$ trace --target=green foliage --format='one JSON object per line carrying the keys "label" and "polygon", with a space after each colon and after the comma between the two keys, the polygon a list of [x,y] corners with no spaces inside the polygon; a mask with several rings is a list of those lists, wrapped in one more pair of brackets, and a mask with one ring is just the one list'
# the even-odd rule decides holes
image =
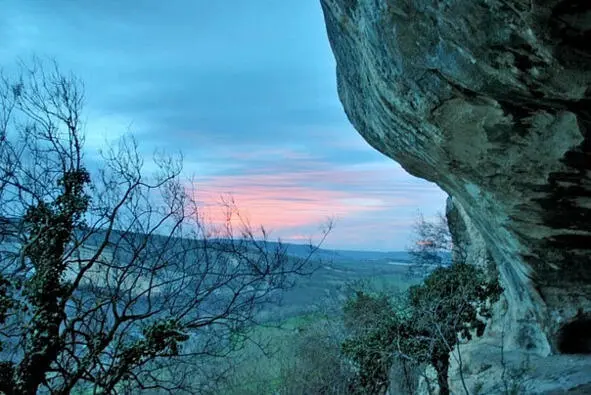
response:
{"label": "green foliage", "polygon": [[387,321],[392,319],[394,309],[391,301],[388,295],[384,294],[379,294],[373,295],[357,289],[354,296],[348,299],[343,307],[345,328],[353,333],[358,333],[377,328],[384,325]]}
{"label": "green foliage", "polygon": [[28,228],[28,237],[32,242],[28,244],[24,254],[31,262],[35,269],[35,275],[26,283],[24,293],[35,307],[55,302],[67,291],[67,283],[61,281],[66,267],[66,261],[62,259],[66,246],[72,239],[74,227],[81,225],[81,219],[87,210],[90,199],[84,189],[90,181],[90,176],[84,168],[68,171],[56,183],[61,189],[60,193],[51,204],[43,201],[29,207],[24,217],[24,221]]}
{"label": "green foliage", "polygon": [[412,323],[412,329],[417,333],[421,334],[418,346],[421,351],[416,357],[422,362],[429,362],[437,371],[440,393],[444,395],[449,393],[448,381],[449,357],[451,352],[458,342],[458,335],[471,341],[474,331],[477,337],[482,335],[486,326],[486,319],[490,318],[492,304],[498,300],[502,291],[497,279],[489,280],[485,271],[473,265],[465,263],[456,263],[447,268],[438,268],[427,277],[422,285],[414,286],[409,289],[409,302],[414,312]]}
{"label": "green foliage", "polygon": [[490,318],[491,314],[490,308],[492,303],[497,302],[502,291],[497,279],[489,280],[485,272],[473,265],[465,263],[457,263],[448,268],[439,267],[426,278],[424,284],[411,287],[409,291],[409,302],[415,312],[421,312],[415,315],[415,328],[422,330],[427,330],[435,324],[445,335],[445,339],[453,346],[456,342],[456,332],[468,340],[472,339],[472,330],[476,329],[476,335],[480,336],[484,333],[486,319]]}
{"label": "green foliage", "polygon": [[358,392],[364,394],[382,393],[388,386],[389,369],[393,362],[393,347],[399,338],[403,338],[406,331],[403,318],[398,315],[392,302],[386,294],[371,295],[358,290],[355,295],[346,302],[344,308],[344,317],[345,327],[352,335],[343,342],[342,347],[343,354],[354,362],[358,368],[358,376],[354,385]]}
{"label": "green foliage", "polygon": [[441,267],[432,272],[421,285],[412,286],[409,290],[406,308],[395,307],[386,294],[371,295],[359,291],[347,301],[344,308],[345,322],[352,335],[342,343],[343,353],[357,364],[359,369],[358,386],[366,393],[380,393],[386,388],[388,381],[388,373],[395,357],[433,365],[438,374],[438,380],[442,394],[448,393],[447,377],[449,365],[449,355],[458,342],[458,335],[470,340],[474,333],[479,337],[483,334],[492,303],[497,301],[502,291],[497,279],[489,279],[485,271],[472,265],[461,263],[456,263],[449,267]]}
{"label": "green foliage", "polygon": [[144,339],[137,342],[126,350],[123,354],[121,364],[128,366],[134,366],[146,359],[150,359],[159,356],[174,356],[178,355],[180,343],[187,341],[189,337],[182,329],[178,323],[171,319],[154,322],[142,331]]}
{"label": "green foliage", "polygon": [[[14,307],[15,301],[11,293],[11,284],[5,277],[0,274],[0,325],[4,324],[6,320],[6,315],[9,310]],[[2,345],[0,342],[0,351],[2,351]]]}

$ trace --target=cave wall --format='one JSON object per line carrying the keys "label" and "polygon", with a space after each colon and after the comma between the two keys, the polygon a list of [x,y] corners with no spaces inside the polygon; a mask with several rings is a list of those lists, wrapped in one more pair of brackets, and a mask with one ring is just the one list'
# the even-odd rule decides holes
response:
{"label": "cave wall", "polygon": [[398,162],[411,174],[435,182],[450,195],[469,223],[474,240],[481,238],[486,251],[498,266],[511,319],[510,346],[527,349],[545,355],[557,351],[556,336],[562,325],[577,314],[591,312],[591,2],[581,0],[321,0],[329,39],[337,62],[338,93],[350,121],[370,145]]}

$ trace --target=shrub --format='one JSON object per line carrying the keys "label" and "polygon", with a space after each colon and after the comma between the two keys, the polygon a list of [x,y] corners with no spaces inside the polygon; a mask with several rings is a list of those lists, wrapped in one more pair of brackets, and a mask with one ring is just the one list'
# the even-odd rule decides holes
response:
{"label": "shrub", "polygon": [[457,344],[460,336],[470,340],[473,335],[481,336],[484,331],[491,306],[499,297],[502,290],[497,279],[490,280],[484,270],[465,263],[457,263],[447,267],[441,267],[432,272],[421,285],[412,286],[409,290],[406,306],[395,306],[387,295],[370,295],[360,291],[347,302],[344,309],[345,321],[351,334],[343,343],[343,351],[358,367],[358,386],[366,393],[383,393],[388,385],[388,374],[395,359],[411,361],[415,364],[430,364],[436,369],[441,395],[449,395],[448,374],[450,353]]}

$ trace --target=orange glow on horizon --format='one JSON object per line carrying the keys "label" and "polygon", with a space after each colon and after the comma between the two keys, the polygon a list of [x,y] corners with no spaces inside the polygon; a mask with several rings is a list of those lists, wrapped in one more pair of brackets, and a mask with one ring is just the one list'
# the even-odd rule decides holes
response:
{"label": "orange glow on horizon", "polygon": [[[223,199],[229,196],[235,203],[242,219],[247,221],[253,228],[262,226],[271,231],[295,229],[310,226],[318,226],[325,222],[327,218],[338,218],[347,217],[366,212],[385,210],[393,204],[402,205],[411,204],[409,198],[393,197],[387,202],[375,196],[365,196],[361,193],[326,189],[310,186],[302,186],[302,173],[287,174],[234,176],[222,176],[199,182],[192,190],[193,199],[198,200],[202,213],[205,208],[206,218],[214,224],[223,224],[227,218],[223,206]],[[302,240],[310,238],[296,231],[289,239]],[[345,174],[337,174],[330,178],[333,183],[345,178]],[[234,218],[232,225],[239,225],[241,220]],[[351,174],[347,180],[351,182]]]}

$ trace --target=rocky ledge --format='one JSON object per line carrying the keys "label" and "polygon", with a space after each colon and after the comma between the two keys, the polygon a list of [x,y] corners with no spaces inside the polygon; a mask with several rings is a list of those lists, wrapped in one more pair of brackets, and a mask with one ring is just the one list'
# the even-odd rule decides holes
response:
{"label": "rocky ledge", "polygon": [[505,291],[506,350],[526,350],[539,356],[564,353],[591,353],[591,2],[584,0],[321,0],[330,42],[336,59],[339,97],[351,122],[370,145],[400,163],[409,173],[436,183],[453,198],[454,208],[467,223],[473,248],[478,248],[497,265]]}

